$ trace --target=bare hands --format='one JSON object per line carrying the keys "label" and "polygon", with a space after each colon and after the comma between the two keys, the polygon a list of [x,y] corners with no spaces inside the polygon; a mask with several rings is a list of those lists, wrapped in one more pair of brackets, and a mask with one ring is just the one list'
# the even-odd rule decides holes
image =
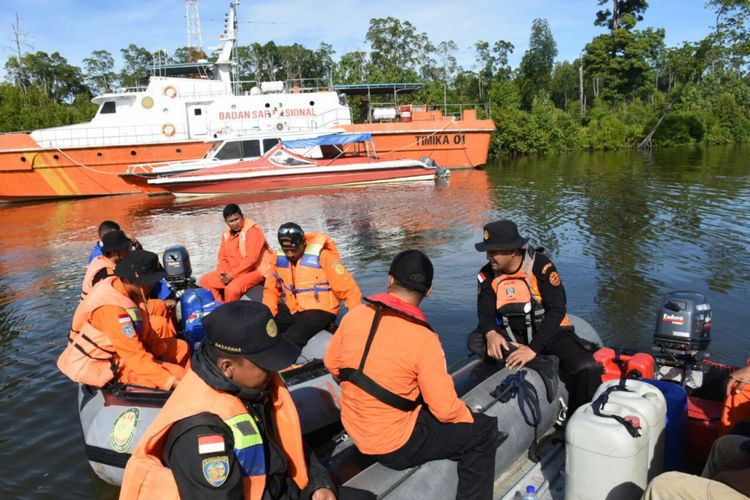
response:
{"label": "bare hands", "polygon": [[730,374],[726,389],[726,395],[729,396],[733,394],[736,394],[742,391],[746,384],[750,383],[750,365],[737,370]]}
{"label": "bare hands", "polygon": [[221,273],[220,274],[220,278],[224,285],[227,285],[232,281],[233,277],[231,273],[229,272],[223,272]]}
{"label": "bare hands", "polygon": [[336,500],[336,496],[332,490],[328,488],[321,488],[314,491],[311,497],[311,500]]}
{"label": "bare hands", "polygon": [[165,305],[168,309],[172,309],[176,307],[176,299],[167,299],[165,300],[164,301]]}
{"label": "bare hands", "polygon": [[508,342],[506,340],[501,334],[493,330],[488,332],[486,336],[487,346],[487,355],[495,359],[503,359],[502,349],[509,350]]}
{"label": "bare hands", "polygon": [[508,355],[506,362],[506,366],[513,368],[522,368],[526,364],[537,356],[537,353],[527,346],[522,344],[515,344],[518,348]]}

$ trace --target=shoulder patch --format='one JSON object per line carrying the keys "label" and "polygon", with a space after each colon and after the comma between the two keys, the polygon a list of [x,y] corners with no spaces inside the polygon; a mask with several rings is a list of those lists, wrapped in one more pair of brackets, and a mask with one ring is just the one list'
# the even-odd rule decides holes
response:
{"label": "shoulder patch", "polygon": [[342,275],[347,271],[341,262],[339,262],[334,265],[334,270],[337,274]]}
{"label": "shoulder patch", "polygon": [[135,328],[131,319],[128,314],[118,314],[118,320],[120,324],[122,332],[126,337],[131,338],[135,336],[136,332]]}
{"label": "shoulder patch", "polygon": [[554,286],[558,286],[561,284],[561,280],[559,275],[556,271],[551,273],[549,279],[550,283]]}
{"label": "shoulder patch", "polygon": [[202,461],[202,472],[205,479],[211,486],[218,487],[222,485],[228,477],[229,471],[229,459],[227,455],[207,458]]}
{"label": "shoulder patch", "polygon": [[541,273],[542,275],[546,274],[553,266],[551,262],[549,262],[543,266]]}
{"label": "shoulder patch", "polygon": [[481,285],[487,279],[483,272],[479,272],[477,276],[478,281]]}
{"label": "shoulder patch", "polygon": [[198,436],[198,453],[202,455],[210,453],[219,453],[225,451],[225,440],[223,436],[219,434],[206,435]]}

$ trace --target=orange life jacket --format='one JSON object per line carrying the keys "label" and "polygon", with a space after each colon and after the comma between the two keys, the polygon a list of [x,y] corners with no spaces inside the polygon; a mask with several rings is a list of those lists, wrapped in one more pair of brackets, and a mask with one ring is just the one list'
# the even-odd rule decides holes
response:
{"label": "orange life jacket", "polygon": [[71,329],[68,335],[68,344],[57,360],[57,366],[65,375],[73,381],[98,387],[102,387],[115,378],[118,371],[118,357],[108,335],[91,325],[89,321],[93,312],[100,307],[107,305],[119,306],[127,312],[134,324],[137,331],[142,327],[144,312],[135,302],[112,287],[112,282],[117,278],[112,276],[96,284],[75,311]]}
{"label": "orange life jacket", "polygon": [[281,249],[277,253],[274,275],[281,294],[281,301],[286,302],[291,312],[315,309],[329,312],[333,314],[338,314],[340,307],[339,301],[334,294],[325,271],[320,265],[320,255],[323,250],[328,250],[338,254],[337,250],[333,241],[328,235],[321,233],[306,233],[306,249],[292,271],[292,266]]}
{"label": "orange life jacket", "polygon": [[87,269],[82,284],[80,298],[82,302],[93,286],[93,280],[95,276],[100,270],[105,268],[111,270],[108,274],[112,275],[116,264],[109,259],[109,258],[103,255],[99,255],[90,263]]}
{"label": "orange life jacket", "polygon": [[[216,414],[231,428],[234,439],[234,451],[243,469],[243,486],[245,499],[260,500],[263,495],[266,479],[265,465],[253,461],[252,457],[264,457],[263,446],[264,437],[258,430],[253,417],[248,415],[247,409],[240,399],[228,393],[215,390],[207,384],[193,371],[189,370],[138,444],[126,467],[120,495],[120,500],[148,499],[157,498],[162,500],[179,498],[177,485],[171,470],[163,465],[162,460],[164,443],[169,430],[174,423],[182,419],[204,412]],[[272,379],[271,394],[272,413],[280,443],[289,463],[287,472],[301,490],[309,483],[298,414],[288,391],[276,374]],[[254,432],[235,426],[234,422],[248,422],[253,428]]]}
{"label": "orange life jacket", "polygon": [[[247,234],[251,228],[258,226],[256,222],[244,216],[244,221],[243,226],[239,233],[239,243],[238,245],[240,254],[243,259],[247,257],[247,247],[246,249]],[[266,242],[263,249],[259,264],[258,263],[257,269],[265,276],[267,275],[273,262],[273,252]],[[231,230],[227,227],[223,233],[222,237],[224,242],[228,241],[232,235]]]}
{"label": "orange life jacket", "polygon": [[[502,324],[500,325],[513,343],[517,341],[510,323],[517,325],[518,320],[522,319],[524,327],[522,332],[527,338],[522,339],[523,343],[530,343],[534,333],[540,326],[543,320],[545,312],[536,277],[533,273],[533,269],[536,253],[533,247],[527,246],[524,252],[524,258],[519,270],[511,274],[503,274],[494,278],[491,285],[496,295],[496,313]],[[559,326],[567,326],[571,324],[566,314]]]}

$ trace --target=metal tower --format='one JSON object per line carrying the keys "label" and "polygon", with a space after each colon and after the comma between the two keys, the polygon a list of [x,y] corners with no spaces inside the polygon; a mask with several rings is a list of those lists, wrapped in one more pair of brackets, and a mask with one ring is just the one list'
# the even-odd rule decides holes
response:
{"label": "metal tower", "polygon": [[202,42],[202,38],[200,24],[200,19],[198,5],[198,0],[185,0],[185,13],[187,32],[187,45],[190,61],[195,55],[198,59],[204,57],[204,52]]}

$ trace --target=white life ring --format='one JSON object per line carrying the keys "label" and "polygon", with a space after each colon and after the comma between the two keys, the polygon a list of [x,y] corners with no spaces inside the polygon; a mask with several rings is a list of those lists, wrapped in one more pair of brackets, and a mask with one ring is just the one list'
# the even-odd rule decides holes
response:
{"label": "white life ring", "polygon": [[280,122],[276,124],[276,128],[278,131],[282,131],[284,128],[284,127],[283,123]]}
{"label": "white life ring", "polygon": [[175,135],[176,129],[174,125],[172,124],[167,123],[162,126],[162,134],[167,137],[171,137]]}
{"label": "white life ring", "polygon": [[163,93],[166,96],[170,98],[175,98],[177,95],[177,91],[175,87],[170,85],[164,88]]}

